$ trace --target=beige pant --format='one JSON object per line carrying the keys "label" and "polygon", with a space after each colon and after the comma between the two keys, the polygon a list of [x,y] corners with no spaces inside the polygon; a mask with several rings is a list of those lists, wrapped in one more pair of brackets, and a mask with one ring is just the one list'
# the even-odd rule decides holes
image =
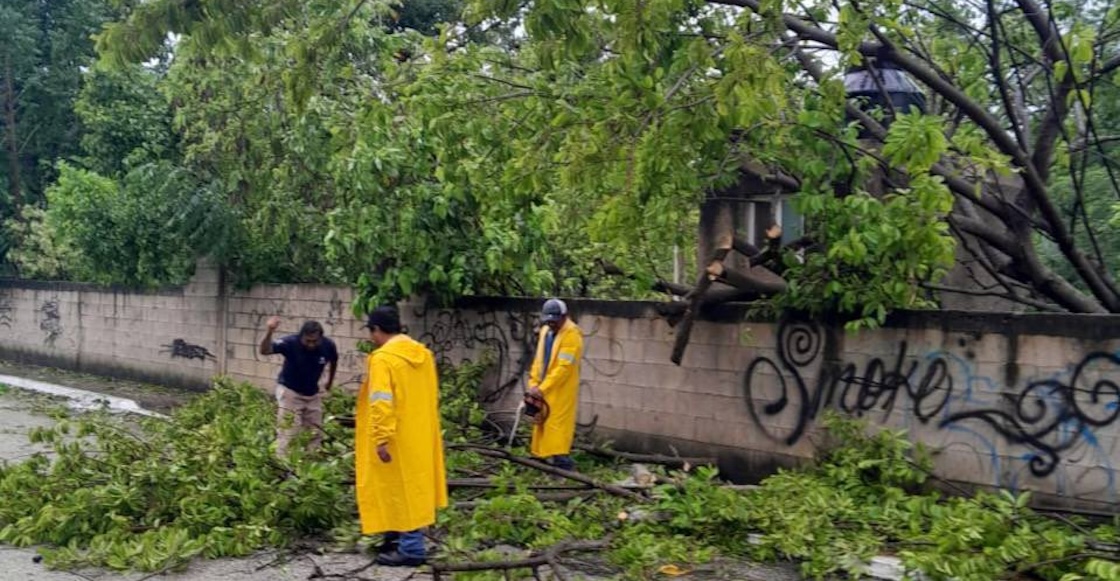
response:
{"label": "beige pant", "polygon": [[276,389],[276,396],[278,405],[277,422],[277,454],[281,456],[286,454],[290,441],[297,436],[302,429],[306,428],[312,430],[312,438],[310,442],[310,450],[318,449],[323,439],[322,422],[323,411],[322,404],[322,391],[313,396],[304,396],[282,385],[278,385]]}

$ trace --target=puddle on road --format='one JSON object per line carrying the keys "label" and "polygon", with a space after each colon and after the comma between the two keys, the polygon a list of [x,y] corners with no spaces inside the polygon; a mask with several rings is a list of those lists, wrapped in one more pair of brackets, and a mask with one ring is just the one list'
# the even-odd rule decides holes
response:
{"label": "puddle on road", "polygon": [[72,372],[61,369],[20,364],[0,359],[0,375],[9,375],[135,400],[142,408],[165,414],[197,395],[199,393],[175,388]]}

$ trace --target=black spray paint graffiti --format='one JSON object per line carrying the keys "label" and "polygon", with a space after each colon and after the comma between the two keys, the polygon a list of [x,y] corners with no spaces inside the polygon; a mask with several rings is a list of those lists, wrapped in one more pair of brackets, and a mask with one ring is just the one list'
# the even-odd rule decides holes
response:
{"label": "black spray paint graffiti", "polygon": [[52,299],[43,303],[40,307],[39,311],[40,315],[39,324],[40,329],[45,333],[44,343],[53,347],[57,339],[62,333],[63,329],[61,323],[61,318],[59,308],[59,303],[57,299]]}
{"label": "black spray paint graffiti", "polygon": [[[1102,377],[1092,380],[1087,377],[1087,373],[1102,372],[1097,366],[1102,365],[1115,373],[1120,372],[1120,355],[1096,351],[1086,356],[1076,366],[1068,383],[1055,378],[1031,382],[1015,399],[1013,410],[987,409],[965,410],[953,413],[941,422],[941,427],[968,420],[981,420],[1010,442],[1027,447],[1035,452],[1030,459],[1030,469],[1036,476],[1050,475],[1057,467],[1064,453],[1076,447],[1093,429],[1108,426],[1120,418],[1120,387],[1115,380]],[[1092,382],[1088,388],[1080,386],[1085,381]]]}
{"label": "black spray paint graffiti", "polygon": [[210,352],[204,347],[189,343],[180,338],[176,338],[170,345],[162,345],[161,353],[169,353],[172,358],[198,359],[203,361],[208,360],[216,360],[215,355]]}
{"label": "black spray paint graffiti", "polygon": [[324,324],[332,329],[337,325],[342,323],[346,315],[343,301],[342,301],[337,292],[333,294],[329,304],[328,312],[324,321]]}
{"label": "black spray paint graffiti", "polygon": [[8,290],[0,290],[0,327],[11,329],[13,322],[13,318],[12,318],[14,311],[13,301]]}
{"label": "black spray paint graffiti", "polygon": [[[895,408],[900,392],[911,402],[910,412],[924,425],[939,416],[938,427],[942,428],[972,420],[981,420],[1012,444],[1025,446],[1031,450],[1030,468],[1036,476],[1047,476],[1055,470],[1062,453],[1075,447],[1083,438],[1087,429],[1109,425],[1120,417],[1120,385],[1109,379],[1098,379],[1088,388],[1081,387],[1086,371],[1101,363],[1113,366],[1120,372],[1120,356],[1104,353],[1089,354],[1077,365],[1068,384],[1056,378],[1033,382],[1011,398],[1010,411],[993,407],[972,408],[967,399],[953,397],[954,382],[946,359],[941,356],[927,357],[923,363],[907,357],[907,343],[902,342],[890,366],[879,358],[869,359],[862,370],[854,363],[825,361],[813,386],[807,383],[805,375],[827,350],[827,336],[813,323],[782,323],[778,338],[778,363],[766,357],[756,358],[745,371],[743,386],[748,411],[765,435],[790,445],[795,444],[824,409],[834,408],[860,416],[878,410],[883,412],[883,420]],[[785,437],[773,432],[767,419],[786,412],[789,407],[795,424]],[[760,400],[763,382],[773,378],[780,391],[776,398]],[[1078,397],[1087,393],[1087,402]],[[959,401],[961,410],[952,409]]]}
{"label": "black spray paint graffiti", "polygon": [[[862,371],[853,363],[822,368],[815,385],[809,386],[803,376],[804,372],[819,359],[824,350],[825,336],[814,323],[788,323],[780,325],[778,340],[778,364],[766,357],[756,358],[747,369],[744,379],[744,389],[749,413],[768,436],[779,439],[767,430],[763,417],[779,415],[790,405],[795,405],[795,427],[783,441],[791,445],[797,442],[814,419],[825,409],[833,407],[859,416],[877,409],[887,413],[893,410],[901,390],[914,402],[914,413],[925,423],[945,407],[953,390],[953,383],[944,360],[939,358],[927,364],[919,376],[919,362],[907,360],[907,344],[902,342],[891,367],[878,357],[869,360]],[[777,399],[758,408],[758,384],[769,376],[764,373],[767,368],[775,375],[781,392]]]}
{"label": "black spray paint graffiti", "polygon": [[[419,311],[413,314],[419,319],[434,318],[434,322],[425,325],[426,331],[417,338],[432,350],[441,368],[470,361],[469,357],[454,358],[454,350],[458,348],[468,352],[490,349],[495,357],[494,372],[483,383],[489,388],[482,398],[484,404],[496,403],[523,378],[531,362],[533,345],[530,338],[532,333],[532,315],[523,315],[513,312],[495,312],[479,313],[477,319],[468,322],[459,310],[451,311],[441,311],[434,314],[429,314]],[[516,361],[512,361],[511,345],[520,344],[520,353]],[[504,322],[499,315],[504,315]]]}

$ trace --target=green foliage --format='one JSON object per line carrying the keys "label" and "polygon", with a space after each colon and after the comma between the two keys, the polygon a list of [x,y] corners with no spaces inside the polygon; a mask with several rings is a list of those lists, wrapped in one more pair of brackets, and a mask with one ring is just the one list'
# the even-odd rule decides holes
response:
{"label": "green foliage", "polygon": [[169,100],[160,92],[161,75],[157,72],[138,65],[119,71],[96,68],[86,74],[74,110],[82,124],[81,145],[83,154],[81,161],[84,167],[105,176],[117,178],[122,176],[131,168],[150,162],[162,160],[177,162],[176,138],[171,125],[171,112]]}
{"label": "green foliage", "polygon": [[111,0],[61,0],[49,2],[26,0],[10,0],[0,7],[0,80],[0,109],[11,103],[15,124],[9,124],[6,116],[0,123],[0,178],[5,193],[19,196],[0,195],[0,220],[10,218],[21,205],[39,203],[46,188],[55,178],[54,163],[78,153],[78,134],[74,103],[81,85],[82,68],[92,64],[94,52],[91,36],[102,24],[117,15]]}
{"label": "green foliage", "polygon": [[693,536],[683,534],[667,535],[656,527],[640,524],[623,529],[608,556],[609,562],[620,568],[624,579],[645,581],[659,578],[658,571],[662,566],[673,565],[683,568],[708,562],[716,555],[716,549],[703,543]]}
{"label": "green foliage", "polygon": [[[40,228],[48,229],[34,238],[42,248],[49,243],[65,258],[65,268],[81,279],[106,284],[118,284],[143,287],[185,283],[192,272],[197,257],[222,252],[221,241],[228,238],[229,217],[213,194],[186,172],[165,162],[140,165],[128,172],[120,183],[96,173],[61,163],[59,181],[48,190],[48,208]],[[20,263],[33,272],[47,270],[49,264],[40,263],[34,255],[17,254]]]}
{"label": "green foliage", "polygon": [[[458,506],[440,512],[434,534],[440,541],[437,558],[455,561],[510,559],[511,552],[542,550],[564,541],[611,538],[605,559],[626,580],[650,580],[667,565],[687,569],[716,558],[796,559],[806,575],[818,579],[837,573],[861,574],[868,558],[889,549],[900,555],[907,567],[938,580],[981,581],[1028,571],[1050,581],[1113,580],[1117,571],[1108,554],[1095,549],[1119,538],[1115,522],[1094,528],[1047,519],[1027,509],[1028,495],[982,493],[973,498],[948,498],[923,490],[931,461],[900,432],[881,430],[869,434],[864,423],[831,414],[824,420],[824,439],[816,462],[801,469],[780,471],[749,492],[725,487],[712,467],[670,474],[655,468],[661,480],[649,504],[639,505],[605,494],[556,501],[539,499],[532,487],[557,482],[545,474],[509,464],[498,465],[467,449],[447,448],[450,477],[490,470],[495,487],[479,499],[476,491],[454,490],[456,501],[471,492],[473,507]],[[358,550],[374,541],[358,534],[352,488],[352,433],[329,418],[353,414],[354,396],[336,392],[326,399],[325,449],[306,457],[297,449],[290,463],[276,460],[272,451],[275,411],[269,397],[256,387],[221,380],[208,392],[176,411],[169,420],[145,419],[137,426],[122,423],[102,411],[72,419],[56,413],[57,425],[32,431],[31,439],[52,449],[19,463],[0,465],[0,541],[21,546],[42,545],[47,564],[57,567],[89,565],[154,571],[181,568],[193,557],[238,556],[312,537],[332,541],[336,550]],[[480,363],[440,370],[449,395],[442,402],[445,422],[473,421],[476,404],[463,395],[478,387]],[[577,453],[575,457],[585,474],[606,483],[620,479],[622,472]],[[502,579],[496,572],[462,574],[474,581]]]}
{"label": "green foliage", "polygon": [[851,318],[847,328],[875,327],[882,323],[889,311],[898,308],[919,308],[935,306],[919,291],[919,283],[938,280],[952,266],[954,245],[944,216],[952,206],[952,198],[940,179],[923,175],[912,180],[909,189],[878,199],[862,192],[839,198],[828,192],[802,194],[795,202],[810,224],[811,235],[831,242],[826,252],[807,254],[803,261],[789,258],[790,293],[779,296],[775,304],[815,314],[839,313]]}
{"label": "green foliage", "polygon": [[453,367],[440,369],[440,408],[445,440],[454,443],[476,442],[480,441],[486,413],[480,402],[482,377],[494,364],[494,353],[489,351],[477,362],[465,362]]}
{"label": "green foliage", "polygon": [[[1107,167],[1100,166],[1088,166],[1083,173],[1075,172],[1076,182],[1069,176],[1057,181],[1053,189],[1055,200],[1064,218],[1073,224],[1073,232],[1081,247],[1086,248],[1095,259],[1099,256],[1093,248],[1100,249],[1099,258],[1104,266],[1114,273],[1120,271],[1120,207],[1112,188],[1112,176],[1120,178],[1115,169],[1110,173]],[[1054,243],[1040,236],[1036,242],[1043,260],[1063,276],[1074,277],[1072,267],[1065,261]],[[1120,115],[1116,125],[1120,129]]]}
{"label": "green foliage", "polygon": [[[705,191],[732,183],[739,169],[735,160],[744,151],[803,180],[805,198],[825,198],[831,184],[855,170],[836,163],[837,146],[854,147],[854,136],[841,128],[843,92],[831,83],[820,91],[790,92],[796,72],[761,46],[774,31],[748,35],[725,14],[693,2],[657,2],[640,11],[627,2],[607,2],[591,13],[579,3],[536,3],[521,14],[502,2],[471,2],[464,22],[494,28],[524,26],[530,36],[509,47],[470,31],[425,39],[414,33],[433,31],[432,19],[456,17],[453,3],[408,3],[400,11],[382,1],[356,5],[354,13],[314,3],[296,20],[286,1],[267,11],[255,2],[230,7],[218,2],[203,12],[184,11],[177,2],[151,2],[137,8],[99,39],[108,59],[136,59],[156,48],[158,36],[124,47],[124,29],[186,32],[167,80],[188,165],[210,172],[241,215],[244,231],[232,263],[245,280],[320,280],[356,282],[357,310],[416,294],[445,301],[467,294],[560,294],[621,297],[648,297],[652,281],[671,278],[674,245],[693,263],[698,204]],[[866,204],[810,201],[815,234],[833,254],[793,272],[804,281],[792,287],[789,304],[842,310],[869,324],[879,321],[888,309],[925,305],[913,287],[943,271],[951,248],[943,223],[945,189],[935,182],[915,180],[913,191],[898,191],[900,199]],[[892,130],[891,155],[919,170],[946,149],[937,119],[903,117]],[[629,278],[607,278],[600,266],[603,259],[624,266]],[[617,45],[618,58],[595,59],[601,45]],[[726,46],[714,51],[704,36],[725,37]],[[370,26],[396,16],[393,27]],[[424,12],[428,26],[410,22]]]}
{"label": "green foliage", "polygon": [[[922,449],[914,450],[903,432],[881,430],[869,436],[863,423],[831,414],[824,421],[827,440],[816,465],[800,470],[783,470],[763,481],[760,489],[739,499],[741,513],[734,517],[762,535],[759,543],[745,552],[761,559],[790,558],[800,560],[803,573],[817,580],[841,571],[857,576],[865,570],[867,559],[893,548],[909,569],[939,580],[980,581],[1006,577],[1009,573],[1030,571],[1047,579],[1056,579],[1068,571],[1082,571],[1086,539],[1062,523],[1039,516],[1028,509],[1029,495],[981,493],[972,498],[942,498],[939,493],[921,491],[932,464]],[[734,503],[714,501],[710,506],[725,507]]]}
{"label": "green foliage", "polygon": [[70,278],[70,271],[81,259],[81,252],[73,246],[72,239],[60,234],[56,225],[49,221],[47,212],[35,206],[25,206],[21,212],[22,220],[10,219],[5,222],[0,239],[5,238],[12,241],[12,246],[6,257],[19,276],[30,279],[63,280]]}
{"label": "green foliage", "polygon": [[[924,489],[932,462],[926,452],[912,445],[904,432],[881,430],[869,435],[863,422],[830,414],[823,421],[825,439],[815,464],[800,469],[780,471],[762,482],[760,488],[746,493],[723,486],[713,468],[700,468],[690,474],[662,474],[665,483],[656,487],[653,506],[627,506],[610,497],[571,501],[549,510],[523,492],[541,476],[507,471],[498,480],[512,485],[514,494],[495,492],[472,511],[448,511],[442,515],[447,557],[497,558],[489,549],[498,544],[533,548],[564,538],[593,538],[610,531],[613,539],[606,558],[623,572],[623,579],[650,580],[666,564],[687,568],[719,556],[768,560],[795,559],[805,575],[818,580],[837,573],[864,574],[870,558],[889,550],[896,552],[908,568],[939,580],[977,581],[1004,578],[1015,572],[1030,571],[1046,579],[1104,578],[1102,561],[1086,559],[1087,537],[1060,522],[1044,518],[1027,508],[1029,495],[982,493],[973,498],[947,498]],[[1116,535],[1113,527],[1099,527],[1091,536],[1097,542],[1107,542]],[[471,579],[497,579],[493,573],[481,573]],[[607,480],[618,476],[600,473]]]}
{"label": "green foliage", "polygon": [[[978,175],[1010,175],[1013,157],[976,118],[975,110],[992,112],[996,126],[1010,125],[996,79],[1014,79],[1022,90],[1027,127],[1039,126],[1047,97],[1067,73],[1080,83],[1068,99],[1082,119],[1057,133],[1082,135],[1090,118],[1097,134],[1112,135],[1120,124],[1115,83],[1085,82],[1092,69],[1116,53],[1116,10],[1049,2],[1071,60],[1035,72],[1021,64],[1038,51],[1037,34],[1018,10],[999,12],[1000,45],[994,51],[961,24],[983,21],[977,9],[962,2],[923,2],[905,11],[902,2],[787,4],[765,1],[754,12],[700,0],[511,2],[507,0],[317,1],[157,0],[113,3],[123,15],[96,36],[103,62],[87,75],[75,109],[82,131],[58,143],[81,144],[86,168],[119,180],[133,167],[160,160],[182,168],[203,186],[234,224],[217,240],[235,280],[349,283],[357,286],[356,310],[417,294],[445,302],[466,294],[568,295],[646,298],[652,282],[670,277],[674,247],[681,248],[693,273],[698,206],[705,195],[736,183],[745,157],[765,171],[787,177],[816,246],[805,258],[788,256],[789,291],[771,306],[844,316],[853,328],[879,325],[889,310],[933,306],[921,285],[942,278],[955,252],[946,219],[952,207],[949,189],[931,174],[935,163],[974,186]],[[960,95],[930,94],[931,115],[872,113],[893,120],[882,148],[869,147],[845,121],[843,67],[863,60],[858,48],[879,34],[939,73]],[[1066,176],[1051,170],[1049,196],[1066,216],[1085,212],[1072,237],[1083,253],[1106,265],[1116,255],[1103,225],[1115,184],[1091,172],[1104,169],[1115,145],[1086,146],[1074,135],[1049,169],[1075,176],[1089,166],[1083,203],[1064,193]],[[837,48],[811,76],[792,54],[780,12],[792,11],[807,22],[825,22],[835,10]],[[22,55],[36,53],[35,6],[24,3],[18,17],[0,19]],[[1048,265],[1074,283],[1087,269],[1070,267],[1070,244],[1050,244],[1041,233],[1037,244]],[[70,277],[105,279],[119,276],[70,268]],[[859,186],[889,168],[882,190]],[[17,62],[20,75],[31,75],[39,55]],[[627,277],[604,275],[603,260],[622,266]],[[70,0],[67,7],[95,12],[98,2]],[[170,55],[154,72],[135,63]],[[73,95],[78,77],[70,75],[61,94]],[[959,107],[963,96],[975,102],[972,112]],[[181,35],[172,48],[168,33]]]}
{"label": "green foliage", "polygon": [[319,459],[297,459],[289,467],[274,459],[272,447],[275,413],[267,394],[248,384],[234,384],[221,380],[212,389],[175,412],[171,420],[144,419],[137,431],[100,412],[32,431],[32,441],[51,445],[55,459],[39,453],[23,463],[0,466],[0,489],[7,499],[0,508],[0,541],[20,546],[51,545],[43,551],[47,564],[58,567],[85,565],[153,571],[182,567],[191,557],[243,556],[265,547],[281,546],[298,537],[326,532],[353,515],[353,492],[343,482],[352,469],[352,461],[344,453],[349,446],[337,426],[328,426],[326,449]]}

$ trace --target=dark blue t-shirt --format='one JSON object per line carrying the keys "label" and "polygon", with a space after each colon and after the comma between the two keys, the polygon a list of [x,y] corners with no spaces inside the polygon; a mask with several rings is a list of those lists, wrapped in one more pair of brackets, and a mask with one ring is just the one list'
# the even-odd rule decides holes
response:
{"label": "dark blue t-shirt", "polygon": [[308,350],[301,342],[298,335],[290,335],[272,342],[273,353],[284,355],[285,360],[278,378],[278,383],[304,396],[314,395],[319,391],[318,382],[326,365],[330,362],[337,362],[338,358],[336,346],[330,339],[323,337],[315,349]]}
{"label": "dark blue t-shirt", "polygon": [[547,373],[551,358],[551,354],[555,338],[555,332],[550,330],[546,333],[543,356],[543,364],[541,374],[542,382]]}

